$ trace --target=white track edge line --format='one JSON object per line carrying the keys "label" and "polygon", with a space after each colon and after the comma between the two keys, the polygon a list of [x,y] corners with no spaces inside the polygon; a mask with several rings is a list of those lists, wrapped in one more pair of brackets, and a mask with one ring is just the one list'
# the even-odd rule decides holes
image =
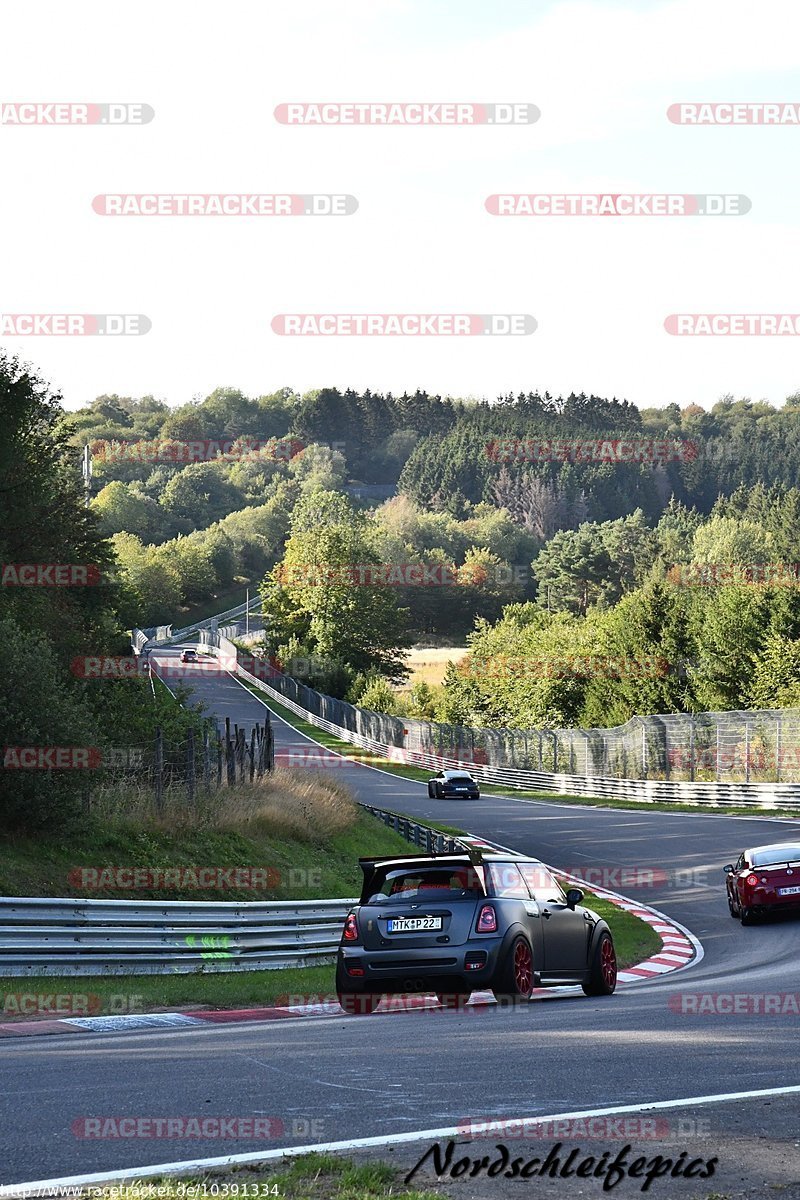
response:
{"label": "white track edge line", "polygon": [[[464,1139],[464,1132],[457,1125],[443,1128],[404,1132],[334,1142],[311,1144],[211,1158],[159,1164],[145,1167],[5,1185],[0,1186],[0,1197],[16,1197],[38,1190],[85,1186],[128,1179],[139,1179],[162,1175],[173,1175],[239,1164],[265,1162],[312,1153],[330,1153],[372,1148],[427,1140]],[[664,1110],[772,1096],[800,1094],[800,1085],[789,1085],[781,1087],[717,1094],[605,1107],[574,1112],[550,1114],[530,1114],[525,1117],[497,1119],[511,1121],[530,1120],[538,1124],[563,1120],[580,1120],[594,1117]]]}

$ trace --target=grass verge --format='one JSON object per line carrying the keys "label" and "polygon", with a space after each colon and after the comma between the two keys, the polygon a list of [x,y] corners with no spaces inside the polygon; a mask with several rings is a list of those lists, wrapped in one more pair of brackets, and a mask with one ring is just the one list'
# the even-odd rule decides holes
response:
{"label": "grass verge", "polygon": [[[167,1177],[157,1181],[145,1180],[111,1188],[94,1188],[80,1193],[87,1200],[143,1200],[153,1193],[165,1200],[185,1200],[189,1197],[221,1196],[238,1194],[252,1200],[266,1200],[270,1197],[280,1197],[284,1200],[412,1200],[441,1200],[442,1191],[407,1189],[403,1183],[403,1172],[384,1162],[357,1163],[328,1154],[304,1154],[271,1168],[266,1165],[233,1166],[218,1172],[181,1178]],[[155,1193],[147,1192],[150,1185],[156,1189]]]}
{"label": "grass verge", "polygon": [[[88,821],[81,829],[54,837],[0,837],[0,896],[74,897],[82,899],[209,900],[280,900],[352,897],[360,892],[361,874],[357,860],[360,855],[408,853],[408,842],[352,803],[352,820],[336,832],[326,832],[315,809],[308,806],[304,829],[291,830],[255,817],[234,828],[178,825],[174,828],[129,822]],[[236,876],[222,874],[229,869],[250,869],[243,888],[235,886]],[[144,887],[119,886],[136,880],[133,870],[146,872]],[[175,878],[175,871],[183,872],[174,886],[151,886]],[[209,879],[217,881],[216,886],[202,886]],[[198,874],[209,869],[216,873],[212,876]]]}

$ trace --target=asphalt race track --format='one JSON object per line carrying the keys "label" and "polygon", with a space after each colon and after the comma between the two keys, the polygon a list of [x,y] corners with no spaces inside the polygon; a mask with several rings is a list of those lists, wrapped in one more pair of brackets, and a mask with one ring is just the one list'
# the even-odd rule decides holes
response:
{"label": "asphalt race track", "polygon": [[[553,994],[514,1011],[378,1013],[370,1017],[323,1016],[263,1023],[8,1039],[0,1041],[0,1184],[255,1151],[265,1143],[226,1140],[84,1139],[73,1134],[73,1121],[88,1116],[266,1116],[280,1119],[285,1133],[267,1143],[269,1148],[440,1130],[471,1120],[528,1118],[693,1098],[724,1097],[800,1085],[800,1021],[796,1013],[682,1013],[684,995],[800,996],[800,918],[743,928],[728,915],[721,867],[749,844],[800,836],[800,822],[585,808],[491,797],[475,802],[431,801],[422,786],[351,763],[329,767],[363,800],[468,829],[563,869],[602,868],[611,873],[596,880],[655,907],[685,926],[703,945],[702,961],[663,980],[621,986],[611,999]],[[647,1195],[709,1196],[717,1191],[764,1186],[746,1195],[795,1196],[795,1190],[773,1191],[772,1184],[800,1181],[800,1092],[684,1105],[658,1111],[661,1144],[630,1138],[640,1153],[719,1155],[718,1177],[712,1181],[656,1181]],[[263,718],[263,705],[230,676],[215,677],[189,664],[185,673],[210,711],[246,727]],[[448,1184],[448,1194],[460,1196],[603,1195],[599,1180]],[[315,747],[275,717],[276,749],[304,754]],[[414,1164],[432,1139],[369,1152]],[[616,1152],[625,1142],[612,1134],[582,1150]],[[514,1154],[545,1152],[556,1138],[535,1146],[510,1144]],[[640,1195],[640,1184],[629,1179],[614,1195]],[[497,1138],[472,1147],[475,1157],[493,1151]],[[174,658],[178,650],[157,653],[156,666]],[[420,1173],[417,1186],[431,1185],[434,1177]]]}

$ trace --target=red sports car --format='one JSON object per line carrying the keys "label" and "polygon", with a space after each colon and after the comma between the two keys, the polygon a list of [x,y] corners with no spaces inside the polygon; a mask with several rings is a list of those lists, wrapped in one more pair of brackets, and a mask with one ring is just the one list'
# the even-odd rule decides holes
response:
{"label": "red sports car", "polygon": [[800,843],[776,843],[745,850],[735,864],[725,865],[727,896],[731,916],[740,919],[743,925],[752,924],[757,917],[772,912],[800,906]]}

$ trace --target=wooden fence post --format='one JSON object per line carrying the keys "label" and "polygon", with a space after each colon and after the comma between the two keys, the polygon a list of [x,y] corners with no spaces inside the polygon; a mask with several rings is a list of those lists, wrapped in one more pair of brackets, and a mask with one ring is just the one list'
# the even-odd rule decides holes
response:
{"label": "wooden fence post", "polygon": [[187,749],[187,795],[190,806],[195,803],[195,758],[194,729],[190,728],[188,732]]}
{"label": "wooden fence post", "polygon": [[159,816],[163,815],[164,808],[163,789],[163,731],[159,725],[156,729],[155,758],[155,798],[156,812]]}

